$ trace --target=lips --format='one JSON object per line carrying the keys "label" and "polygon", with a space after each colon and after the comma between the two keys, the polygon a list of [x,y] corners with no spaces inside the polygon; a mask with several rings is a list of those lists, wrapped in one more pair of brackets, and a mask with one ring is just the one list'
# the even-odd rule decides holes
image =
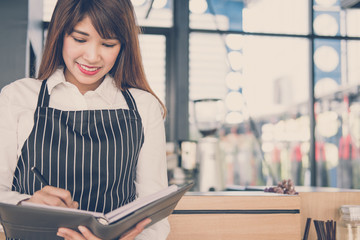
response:
{"label": "lips", "polygon": [[80,71],[85,74],[88,75],[94,75],[100,71],[101,67],[93,67],[77,63],[77,65]]}

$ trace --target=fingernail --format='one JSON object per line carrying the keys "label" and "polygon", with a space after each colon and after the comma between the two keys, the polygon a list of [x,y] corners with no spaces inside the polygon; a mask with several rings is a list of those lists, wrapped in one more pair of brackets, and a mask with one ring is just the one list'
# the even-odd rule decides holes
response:
{"label": "fingernail", "polygon": [[58,229],[57,236],[62,237],[64,237],[64,235],[61,231],[61,229]]}
{"label": "fingernail", "polygon": [[83,226],[78,226],[79,231],[82,232],[86,231],[86,228]]}

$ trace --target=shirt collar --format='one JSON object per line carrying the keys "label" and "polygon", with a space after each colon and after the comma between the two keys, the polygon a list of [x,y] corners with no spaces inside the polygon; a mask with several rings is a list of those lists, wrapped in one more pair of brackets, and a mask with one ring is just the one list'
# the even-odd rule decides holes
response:
{"label": "shirt collar", "polygon": [[51,93],[56,86],[58,85],[66,82],[63,70],[63,68],[59,68],[48,78],[47,83],[48,91],[50,95]]}
{"label": "shirt collar", "polygon": [[110,75],[106,75],[103,81],[100,85],[94,92],[98,94],[100,96],[106,101],[110,104],[116,103],[115,102],[116,94],[119,90],[120,91],[116,86],[114,80]]}
{"label": "shirt collar", "polygon": [[[114,81],[112,77],[110,75],[106,75],[103,82],[100,85],[93,93],[97,94],[106,101],[110,104],[113,104],[115,100],[116,94],[119,90],[116,86]],[[63,68],[58,68],[53,74],[53,75],[48,78],[47,85],[49,93],[50,94],[55,90],[58,85],[62,84],[66,85],[71,83],[66,82],[66,81]]]}

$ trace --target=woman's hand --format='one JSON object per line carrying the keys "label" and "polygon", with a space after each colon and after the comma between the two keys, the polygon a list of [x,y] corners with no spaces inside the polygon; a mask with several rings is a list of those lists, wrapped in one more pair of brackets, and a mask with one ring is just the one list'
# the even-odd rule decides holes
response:
{"label": "woman's hand", "polygon": [[26,200],[27,201],[35,203],[43,204],[53,206],[58,206],[72,208],[78,208],[78,203],[75,201],[73,201],[71,195],[69,191],[64,189],[58,188],[51,186],[46,186],[43,188],[35,192],[30,199]]}
{"label": "woman's hand", "polygon": [[[78,228],[81,233],[81,234],[73,230],[66,228],[59,228],[58,231],[57,235],[64,238],[66,240],[101,240],[101,239],[92,234],[90,230],[83,226],[79,226]],[[151,218],[146,218],[148,219],[143,220],[136,225],[136,227],[128,231],[128,232],[121,236],[122,237],[118,240],[132,240],[144,230],[145,226],[151,222]]]}

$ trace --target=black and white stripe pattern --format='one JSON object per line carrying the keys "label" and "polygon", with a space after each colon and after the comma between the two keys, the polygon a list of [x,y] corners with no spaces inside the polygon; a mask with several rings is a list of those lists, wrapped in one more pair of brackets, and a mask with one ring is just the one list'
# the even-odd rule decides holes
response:
{"label": "black and white stripe pattern", "polygon": [[34,127],[24,145],[14,174],[12,190],[32,195],[36,191],[43,187],[40,182],[36,180],[29,168],[36,166],[48,181],[50,185],[69,190],[72,194],[74,200],[79,202],[79,209],[101,212],[108,212],[134,200],[136,195],[135,182],[137,161],[144,138],[142,123],[133,98],[128,90],[122,92],[130,109],[69,111],[64,111],[48,107],[49,97],[45,80],[42,85],[39,97],[37,110],[34,115]]}

